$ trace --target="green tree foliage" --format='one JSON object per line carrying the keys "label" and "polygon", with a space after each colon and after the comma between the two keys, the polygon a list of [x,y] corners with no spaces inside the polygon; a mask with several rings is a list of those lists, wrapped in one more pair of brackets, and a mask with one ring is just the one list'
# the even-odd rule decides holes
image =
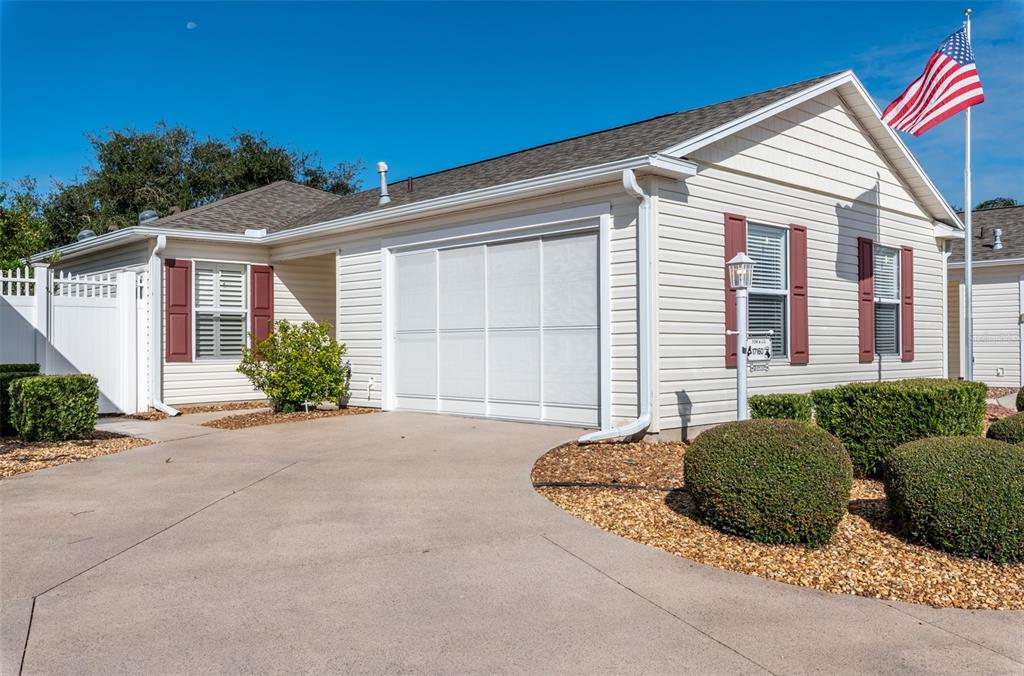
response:
{"label": "green tree foliage", "polygon": [[[11,239],[4,230],[4,259],[24,257],[40,250],[73,242],[80,231],[87,228],[99,234],[136,224],[139,213],[150,208],[162,216],[193,208],[280,180],[290,180],[336,194],[349,194],[359,186],[355,177],[360,165],[343,161],[332,168],[325,167],[316,153],[302,152],[273,144],[260,133],[238,132],[226,140],[214,138],[198,139],[192,129],[160,123],[148,131],[126,129],[88,136],[96,161],[83,170],[83,178],[65,183],[56,183],[53,192],[43,201],[33,188],[16,193],[20,197],[31,195],[31,208],[24,212],[34,218],[27,222],[25,238]],[[5,190],[4,210],[19,208],[9,206],[11,192]]]}
{"label": "green tree foliage", "polygon": [[31,179],[24,179],[15,185],[0,183],[0,270],[20,267],[28,255],[42,248],[45,225],[42,215],[42,200],[36,191],[35,184]]}
{"label": "green tree foliage", "polygon": [[256,350],[244,348],[241,362],[237,370],[246,377],[271,400],[274,410],[280,412],[300,411],[307,402],[312,406],[327,401],[340,404],[346,395],[348,378],[342,362],[346,347],[334,338],[330,325],[324,323],[306,322],[296,325],[282,319],[275,323],[271,334],[256,345]]}
{"label": "green tree foliage", "polygon": [[987,200],[986,200],[976,205],[974,210],[983,210],[995,208],[1018,206],[1020,203],[1013,198],[1005,197],[999,197]]}

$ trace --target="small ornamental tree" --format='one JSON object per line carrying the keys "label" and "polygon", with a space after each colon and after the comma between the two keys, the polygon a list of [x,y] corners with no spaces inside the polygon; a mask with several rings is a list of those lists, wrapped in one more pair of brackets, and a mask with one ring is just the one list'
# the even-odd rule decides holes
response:
{"label": "small ornamental tree", "polygon": [[327,323],[304,322],[298,325],[282,320],[275,323],[272,333],[252,349],[245,347],[238,370],[269,398],[275,412],[291,412],[303,409],[306,403],[313,405],[328,401],[340,404],[347,392],[348,374],[342,363],[346,348],[333,337],[331,328]]}

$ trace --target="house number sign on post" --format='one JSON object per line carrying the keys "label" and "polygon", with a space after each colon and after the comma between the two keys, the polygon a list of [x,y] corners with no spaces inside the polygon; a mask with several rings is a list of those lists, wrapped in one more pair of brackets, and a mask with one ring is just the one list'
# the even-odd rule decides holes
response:
{"label": "house number sign on post", "polygon": [[763,338],[753,337],[748,339],[747,344],[747,356],[749,367],[751,371],[767,371],[769,363],[772,357],[772,344],[770,338]]}

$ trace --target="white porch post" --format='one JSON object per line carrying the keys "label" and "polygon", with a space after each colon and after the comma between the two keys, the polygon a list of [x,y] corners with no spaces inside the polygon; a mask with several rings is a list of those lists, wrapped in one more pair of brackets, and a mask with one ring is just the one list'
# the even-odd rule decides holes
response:
{"label": "white porch post", "polygon": [[114,403],[124,413],[139,413],[137,402],[137,372],[138,366],[137,343],[137,326],[136,273],[123,270],[117,273],[116,293],[119,324],[118,333],[120,368],[120,401]]}
{"label": "white porch post", "polygon": [[35,361],[39,364],[41,373],[47,373],[51,314],[51,284],[52,274],[47,263],[36,263],[32,265],[34,278],[33,290],[35,303],[35,316],[34,320],[35,332]]}

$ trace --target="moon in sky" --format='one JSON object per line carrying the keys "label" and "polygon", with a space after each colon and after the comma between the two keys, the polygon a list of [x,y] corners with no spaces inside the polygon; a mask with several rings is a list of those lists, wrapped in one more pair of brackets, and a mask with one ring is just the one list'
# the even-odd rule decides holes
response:
{"label": "moon in sky", "polygon": [[189,30],[194,30],[198,25],[195,21],[190,21],[186,23],[186,28]]}

